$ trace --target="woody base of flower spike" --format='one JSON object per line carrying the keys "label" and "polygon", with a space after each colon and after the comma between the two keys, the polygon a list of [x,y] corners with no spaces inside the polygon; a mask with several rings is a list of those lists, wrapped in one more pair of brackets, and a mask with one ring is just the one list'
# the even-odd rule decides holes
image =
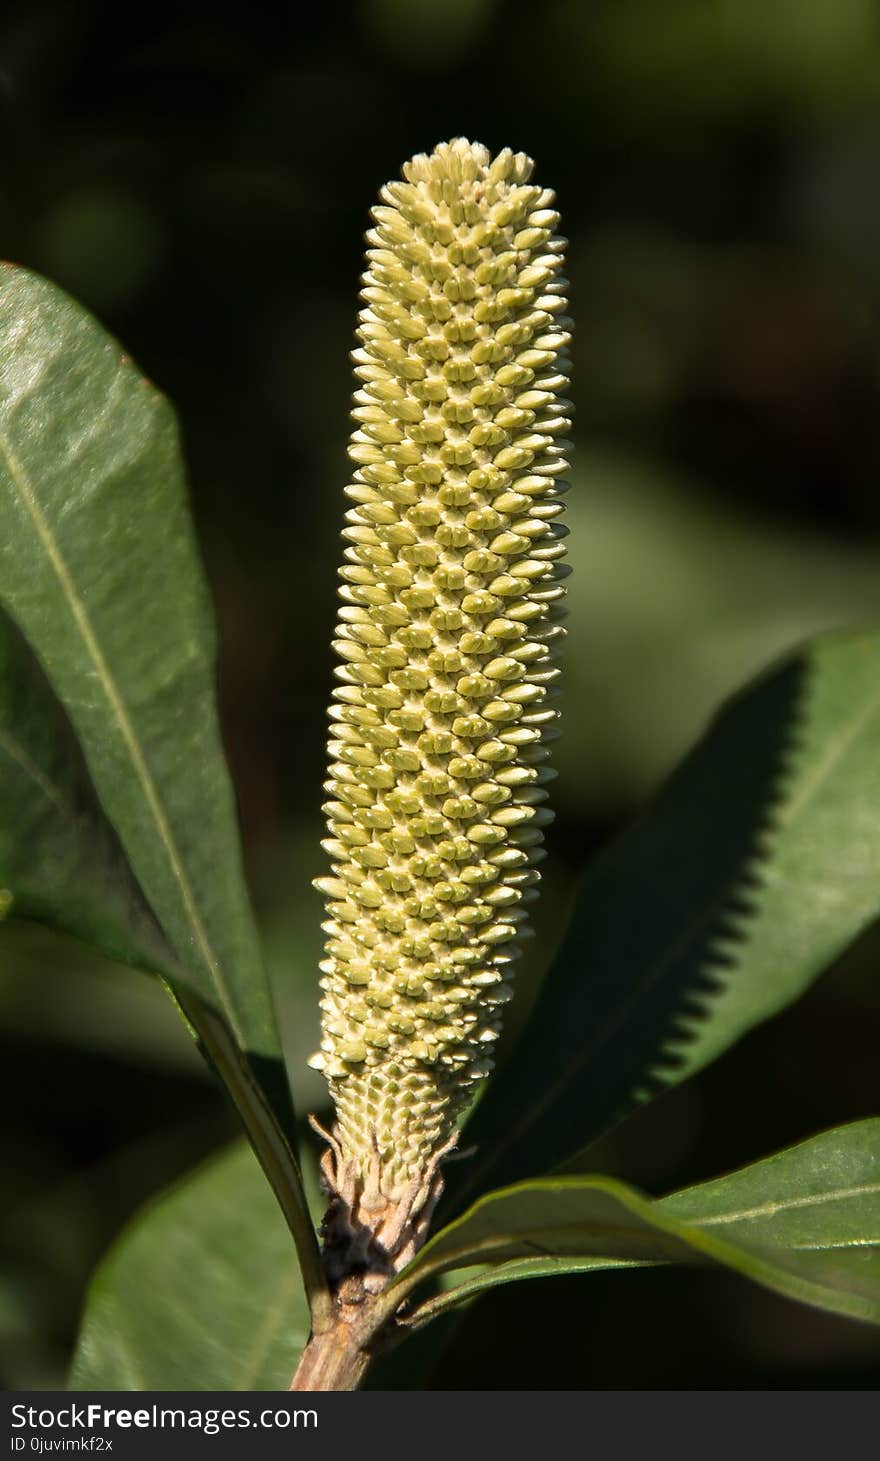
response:
{"label": "woody base of flower spike", "polygon": [[332,1290],[337,1297],[344,1315],[346,1307],[360,1305],[368,1295],[377,1295],[414,1256],[427,1237],[432,1215],[444,1188],[441,1164],[456,1146],[457,1133],[437,1152],[424,1172],[390,1193],[383,1191],[381,1157],[376,1142],[366,1181],[358,1164],[345,1156],[336,1133],[326,1131],[314,1117],[309,1117],[311,1126],[329,1144],[321,1159],[321,1185],[330,1200],[321,1228],[325,1269]]}

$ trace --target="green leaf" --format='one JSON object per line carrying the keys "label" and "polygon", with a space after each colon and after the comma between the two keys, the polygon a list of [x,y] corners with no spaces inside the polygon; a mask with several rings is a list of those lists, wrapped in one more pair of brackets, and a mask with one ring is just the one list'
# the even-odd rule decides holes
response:
{"label": "green leaf", "polygon": [[167,975],[176,970],[177,960],[162,935],[98,801],[73,732],[36,661],[15,626],[0,611],[0,888],[13,892],[10,912],[71,933],[117,960]]}
{"label": "green leaf", "polygon": [[480,1265],[480,1271],[427,1303],[412,1319],[415,1326],[491,1286],[523,1278],[656,1263],[713,1263],[728,1267],[784,1295],[853,1318],[880,1323],[880,1118],[830,1131],[727,1176],[653,1201],[610,1177],[549,1178],[490,1193],[430,1241],[391,1289],[398,1299],[428,1279],[447,1271]]}
{"label": "green leaf", "polygon": [[447,1213],[457,1210],[481,1187],[549,1170],[569,1160],[642,1099],[702,1068],[749,1029],[795,1000],[880,912],[880,632],[840,633],[816,640],[727,706],[645,815],[590,866],[578,895],[571,924],[517,1051],[491,1083],[466,1132],[479,1148],[476,1160],[452,1170]]}
{"label": "green leaf", "polygon": [[176,425],[168,405],[99,326],[65,295],[41,279],[7,266],[0,277],[0,523],[0,597],[34,649],[76,730],[104,809],[115,827],[138,881],[199,994],[222,1013],[244,1049],[274,1055],[278,1044],[242,875],[232,795],[221,749],[214,705],[214,634],[209,603],[188,513]]}
{"label": "green leaf", "polygon": [[308,1307],[285,1225],[249,1148],[242,1142],[206,1163],[136,1215],[99,1267],[90,1285],[70,1381],[73,1390],[266,1390],[286,1388],[309,1333]]}
{"label": "green leaf", "polygon": [[786,1007],[880,915],[880,631],[834,634],[817,640],[802,653],[803,697],[793,730],[794,747],[778,803],[771,811],[769,835],[750,872],[758,882],[744,917],[733,921],[732,940],[720,943],[714,952],[722,975],[701,1016],[689,1024],[682,1040],[672,1042],[676,1082],[706,1065],[756,1023]]}
{"label": "green leaf", "polygon": [[243,875],[232,788],[222,752],[215,703],[215,644],[211,609],[190,521],[175,417],[162,397],[91,317],[52,285],[24,271],[1,266],[0,288],[0,601],[23,632],[73,725],[99,800],[154,916],[177,959],[176,998],[239,1108],[294,1233],[312,1292],[326,1292],[293,1148],[293,1115],[269,989]]}

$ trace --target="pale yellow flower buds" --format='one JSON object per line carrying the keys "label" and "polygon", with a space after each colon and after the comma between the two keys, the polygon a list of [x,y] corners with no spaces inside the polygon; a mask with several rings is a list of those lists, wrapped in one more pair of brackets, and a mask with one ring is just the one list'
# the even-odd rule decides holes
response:
{"label": "pale yellow flower buds", "polygon": [[336,651],[343,661],[333,701],[328,818],[332,875],[317,881],[328,902],[322,1050],[312,1061],[327,1077],[338,1113],[328,1178],[350,1207],[405,1204],[400,1242],[382,1241],[396,1263],[418,1242],[417,1217],[437,1192],[436,1164],[479,1080],[490,1071],[510,974],[536,882],[549,778],[547,742],[551,735],[564,554],[560,496],[568,418],[564,280],[553,193],[531,183],[532,160],[506,150],[493,159],[484,148],[459,138],[405,164],[404,179],[383,188],[368,246],[356,365],[354,463]]}

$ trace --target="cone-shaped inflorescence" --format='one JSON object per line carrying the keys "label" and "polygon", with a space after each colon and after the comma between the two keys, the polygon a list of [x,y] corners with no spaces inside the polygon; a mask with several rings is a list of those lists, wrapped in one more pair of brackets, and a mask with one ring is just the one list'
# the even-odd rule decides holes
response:
{"label": "cone-shaped inflorescence", "polygon": [[420,1242],[440,1186],[437,1165],[479,1080],[489,1072],[518,942],[523,935],[546,823],[547,748],[558,712],[552,706],[564,574],[560,495],[568,421],[566,288],[552,192],[531,183],[532,160],[506,150],[493,159],[484,147],[459,139],[406,163],[403,180],[384,187],[369,235],[356,365],[354,463],[336,652],[342,661],[334,694],[328,817],[333,875],[317,881],[328,903],[322,1049],[311,1062],[327,1076],[338,1114],[324,1173],[337,1199],[326,1225],[328,1247],[344,1247],[349,1268],[358,1243],[375,1268],[400,1266]]}

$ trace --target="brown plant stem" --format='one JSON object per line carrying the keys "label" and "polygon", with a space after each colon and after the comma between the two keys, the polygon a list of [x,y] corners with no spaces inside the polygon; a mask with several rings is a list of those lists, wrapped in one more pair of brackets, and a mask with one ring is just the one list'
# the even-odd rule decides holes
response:
{"label": "brown plant stem", "polygon": [[371,1337],[370,1327],[361,1323],[353,1324],[340,1315],[330,1328],[317,1333],[313,1332],[303,1352],[289,1387],[289,1391],[353,1391],[358,1389],[368,1369],[372,1356],[367,1346]]}

